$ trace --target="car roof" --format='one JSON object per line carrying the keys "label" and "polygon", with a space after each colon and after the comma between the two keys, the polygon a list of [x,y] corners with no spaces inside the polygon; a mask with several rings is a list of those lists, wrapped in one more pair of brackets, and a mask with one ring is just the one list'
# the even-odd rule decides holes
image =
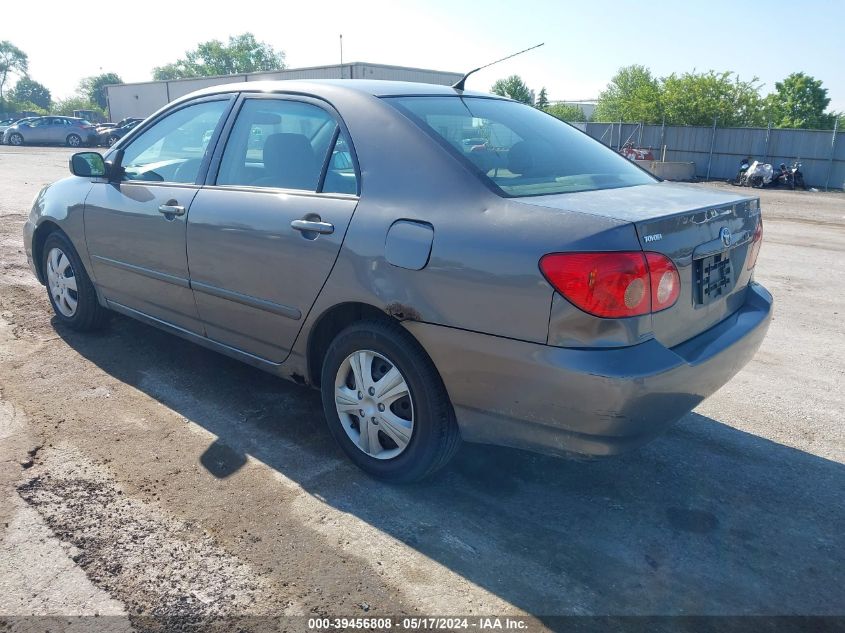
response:
{"label": "car roof", "polygon": [[503,98],[487,93],[467,90],[460,91],[448,86],[413,82],[377,80],[343,79],[317,79],[313,80],[277,80],[241,82],[212,86],[190,94],[191,96],[208,95],[235,91],[280,92],[296,92],[312,94],[316,96],[325,96],[329,93],[336,94],[338,90],[372,95],[377,97],[394,96],[471,96]]}

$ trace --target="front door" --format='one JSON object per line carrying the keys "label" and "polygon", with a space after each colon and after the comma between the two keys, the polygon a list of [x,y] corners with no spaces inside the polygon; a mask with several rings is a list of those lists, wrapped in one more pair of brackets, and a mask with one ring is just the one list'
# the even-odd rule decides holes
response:
{"label": "front door", "polygon": [[108,302],[195,333],[203,333],[190,288],[186,249],[186,223],[191,205],[197,193],[210,142],[230,105],[230,96],[192,103],[166,114],[127,145],[122,159],[123,175],[117,182],[96,182],[86,200],[84,216],[86,239],[97,283]]}
{"label": "front door", "polygon": [[28,123],[28,128],[23,133],[25,141],[29,143],[44,143],[49,142],[49,131],[52,126],[53,117],[42,117]]}
{"label": "front door", "polygon": [[357,201],[357,179],[345,137],[333,112],[307,100],[256,97],[244,99],[220,159],[217,177],[199,191],[193,203],[187,230],[188,256],[195,299],[209,338],[274,363],[285,360],[304,320],[334,264]]}

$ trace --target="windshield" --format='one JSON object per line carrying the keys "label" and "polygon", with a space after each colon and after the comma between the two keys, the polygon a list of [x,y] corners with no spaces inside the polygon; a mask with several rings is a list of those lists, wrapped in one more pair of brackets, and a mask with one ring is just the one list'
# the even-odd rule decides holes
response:
{"label": "windshield", "polygon": [[532,107],[510,101],[486,98],[456,97],[395,97],[386,99],[478,172],[504,196],[527,196],[566,193],[623,187],[653,183],[655,179],[623,157],[569,125]]}

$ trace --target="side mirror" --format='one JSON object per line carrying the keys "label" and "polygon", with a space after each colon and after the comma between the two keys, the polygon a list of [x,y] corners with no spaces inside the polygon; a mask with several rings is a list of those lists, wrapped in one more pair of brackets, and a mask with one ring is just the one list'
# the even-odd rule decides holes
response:
{"label": "side mirror", "polygon": [[97,178],[106,176],[107,172],[106,166],[102,155],[96,152],[80,152],[72,155],[69,162],[69,166],[71,173],[77,176]]}

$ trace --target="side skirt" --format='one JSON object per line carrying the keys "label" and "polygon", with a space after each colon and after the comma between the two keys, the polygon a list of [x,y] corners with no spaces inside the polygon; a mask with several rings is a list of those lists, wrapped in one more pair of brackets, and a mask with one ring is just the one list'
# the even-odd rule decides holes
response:
{"label": "side skirt", "polygon": [[212,340],[161,320],[108,299],[105,299],[106,307],[114,311],[180,337],[191,342],[233,358],[258,368],[269,373],[288,379],[290,378],[282,369],[283,363],[276,363]]}

